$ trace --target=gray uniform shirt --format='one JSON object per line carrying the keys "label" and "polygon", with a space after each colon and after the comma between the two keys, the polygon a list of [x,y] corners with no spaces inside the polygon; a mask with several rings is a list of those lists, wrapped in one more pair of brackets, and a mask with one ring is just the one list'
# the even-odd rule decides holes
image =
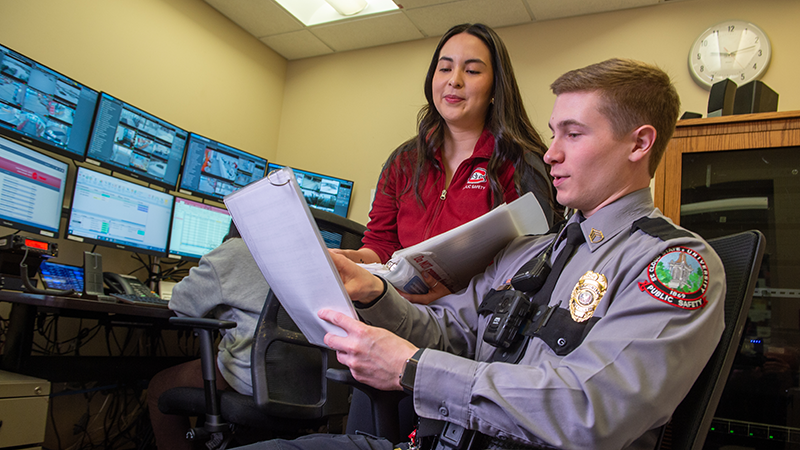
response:
{"label": "gray uniform shirt", "polygon": [[[508,438],[524,443],[576,449],[653,449],[659,425],[663,425],[688,391],[715,348],[723,330],[725,283],[723,266],[714,251],[699,237],[683,237],[663,241],[640,230],[631,233],[632,223],[642,217],[664,217],[654,206],[649,189],[641,189],[605,207],[580,224],[587,241],[578,247],[559,278],[549,304],[567,308],[574,287],[588,270],[606,276],[607,288],[593,314],[600,319],[577,348],[566,356],[559,356],[539,338],[532,339],[518,364],[490,362],[495,349],[481,339],[490,316],[477,314],[477,308],[487,292],[508,282],[525,262],[542,252],[555,236],[527,236],[516,239],[501,252],[485,273],[475,277],[464,291],[441,298],[427,307],[411,305],[390,287],[384,297],[367,308],[357,309],[364,322],[390,330],[425,349],[417,369],[413,396],[415,409],[421,417],[451,422],[493,436]],[[681,294],[664,287],[663,269],[671,262],[688,262],[704,283],[688,295],[688,301],[679,301],[663,293]],[[563,241],[554,248],[553,260],[564,245]],[[662,273],[662,280],[653,280],[655,273]],[[581,220],[577,213],[569,222]],[[676,263],[676,278],[681,274]]]}
{"label": "gray uniform shirt", "polygon": [[223,377],[234,390],[246,395],[252,395],[251,366],[251,350],[256,326],[268,293],[269,287],[242,238],[234,238],[228,240],[201,258],[198,266],[191,269],[189,275],[175,285],[168,307],[181,316],[203,317],[210,313],[217,319],[232,321],[237,323],[237,327],[224,331],[218,348],[217,364]]}

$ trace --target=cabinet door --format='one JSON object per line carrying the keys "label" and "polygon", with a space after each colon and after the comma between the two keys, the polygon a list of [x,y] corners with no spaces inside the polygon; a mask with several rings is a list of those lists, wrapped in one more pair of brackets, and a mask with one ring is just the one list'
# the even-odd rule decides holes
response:
{"label": "cabinet door", "polygon": [[44,439],[49,401],[48,397],[21,397],[19,398],[6,398],[0,399],[0,442],[0,448],[43,443]]}

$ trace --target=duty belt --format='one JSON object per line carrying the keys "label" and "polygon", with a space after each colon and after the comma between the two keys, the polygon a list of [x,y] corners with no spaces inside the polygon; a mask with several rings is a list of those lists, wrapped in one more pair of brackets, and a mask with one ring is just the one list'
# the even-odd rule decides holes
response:
{"label": "duty belt", "polygon": [[416,436],[421,439],[422,444],[420,448],[424,450],[554,450],[553,446],[524,444],[507,439],[490,436],[451,423],[421,418],[419,427]]}

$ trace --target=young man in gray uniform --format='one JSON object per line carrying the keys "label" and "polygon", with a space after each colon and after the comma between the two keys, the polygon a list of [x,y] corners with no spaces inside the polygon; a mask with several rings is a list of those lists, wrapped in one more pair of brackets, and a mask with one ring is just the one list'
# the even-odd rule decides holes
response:
{"label": "young man in gray uniform", "polygon": [[[359,381],[384,390],[406,390],[412,394],[416,412],[428,426],[431,420],[445,424],[448,435],[469,437],[460,448],[653,449],[660,426],[665,424],[709,359],[722,333],[725,287],[724,270],[716,253],[699,237],[670,223],[654,206],[648,184],[672,134],[679,112],[679,98],[667,75],[659,69],[639,62],[613,59],[567,73],[550,85],[557,97],[549,123],[554,136],[544,161],[550,165],[559,203],[576,211],[558,233],[518,238],[496,256],[494,263],[462,292],[446,296],[426,307],[410,305],[390,286],[339,255],[332,256],[363,323],[329,310],[320,311],[320,317],[346,330],[347,336],[326,335],[325,341]],[[289,441],[272,441],[251,447],[261,449],[393,449],[388,441],[360,436],[318,436]],[[541,256],[553,266],[549,278],[538,270]]]}

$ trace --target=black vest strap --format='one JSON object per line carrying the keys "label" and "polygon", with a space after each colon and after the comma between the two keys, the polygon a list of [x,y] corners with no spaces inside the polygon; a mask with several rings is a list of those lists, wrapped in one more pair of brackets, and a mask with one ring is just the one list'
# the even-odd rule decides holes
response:
{"label": "black vest strap", "polygon": [[638,229],[639,229],[652,236],[657,237],[664,241],[671,239],[683,237],[692,237],[692,234],[685,230],[677,228],[674,224],[672,224],[662,217],[656,218],[643,217],[633,222],[631,230],[631,235]]}

